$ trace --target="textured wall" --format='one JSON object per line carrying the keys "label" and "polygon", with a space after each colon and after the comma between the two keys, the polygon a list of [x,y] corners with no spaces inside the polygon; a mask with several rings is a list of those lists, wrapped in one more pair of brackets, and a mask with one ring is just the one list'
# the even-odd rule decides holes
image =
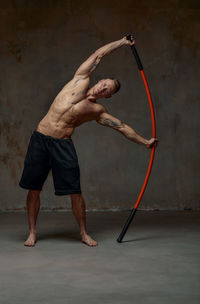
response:
{"label": "textured wall", "polygon": [[[94,50],[109,42],[119,39],[126,33],[133,33],[136,37],[136,45],[142,60],[150,86],[154,103],[157,122],[157,136],[161,140],[156,152],[152,174],[140,208],[145,209],[168,209],[199,208],[200,186],[199,162],[200,158],[199,121],[199,87],[200,71],[199,67],[200,15],[199,1],[158,0],[122,1],[107,0],[95,1],[58,1],[17,0],[13,1],[0,1],[0,119],[0,183],[1,191],[0,210],[19,210],[24,208],[27,191],[18,186],[23,167],[23,163],[31,133],[47,111],[51,103],[64,84],[71,79],[75,70]],[[77,149],[81,171],[81,182],[88,209],[129,208],[133,206],[145,177],[150,151],[129,141],[119,133],[113,130],[99,125],[95,122],[91,122],[77,128],[72,138]],[[123,47],[104,58],[92,78],[92,84],[102,77],[114,76],[119,79],[122,85],[121,90],[111,99],[99,101],[114,115],[131,126],[140,134],[147,138],[151,138],[151,122],[146,93],[129,47]],[[58,197],[54,195],[52,176],[50,173],[41,194],[41,209],[67,209],[71,207],[69,197]]]}

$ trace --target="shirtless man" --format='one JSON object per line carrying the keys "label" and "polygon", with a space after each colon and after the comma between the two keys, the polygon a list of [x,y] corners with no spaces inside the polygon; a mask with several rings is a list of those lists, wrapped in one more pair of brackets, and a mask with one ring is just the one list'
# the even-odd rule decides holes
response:
{"label": "shirtless man", "polygon": [[56,97],[45,116],[39,123],[37,127],[33,132],[29,144],[25,160],[23,173],[19,184],[21,187],[29,190],[27,197],[27,209],[29,225],[29,235],[24,244],[26,246],[34,246],[36,242],[36,222],[40,206],[40,193],[47,177],[50,169],[52,169],[53,178],[56,195],[70,195],[71,199],[73,213],[79,225],[81,238],[82,242],[90,246],[97,246],[97,242],[88,235],[86,228],[86,223],[85,204],[80,185],[80,173],[77,155],[71,137],[76,127],[86,122],[95,120],[101,125],[113,128],[121,133],[128,139],[142,145],[147,148],[151,148],[157,145],[158,140],[155,137],[148,140],[137,134],[132,128],[109,113],[104,106],[96,102],[99,98],[109,98],[120,89],[120,83],[115,79],[102,79],[97,84],[90,88],[90,77],[104,56],[125,45],[131,46],[136,42],[131,35],[132,41],[127,40],[125,36],[120,40],[109,43],[95,51],[78,69],[74,75],[73,79],[67,83]]}

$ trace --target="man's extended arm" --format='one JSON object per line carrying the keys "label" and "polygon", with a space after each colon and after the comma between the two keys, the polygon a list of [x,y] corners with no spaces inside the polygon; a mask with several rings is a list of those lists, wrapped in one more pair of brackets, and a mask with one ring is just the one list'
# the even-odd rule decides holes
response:
{"label": "man's extended arm", "polygon": [[125,37],[121,39],[110,43],[98,49],[79,67],[75,74],[75,76],[80,76],[84,78],[88,77],[94,71],[101,60],[103,56],[110,54],[111,52],[120,47],[124,45],[133,45],[135,42],[133,36],[131,36],[133,41],[131,43],[128,39],[127,41],[126,37]]}
{"label": "man's extended arm", "polygon": [[104,111],[101,113],[96,121],[101,125],[110,127],[118,131],[123,134],[126,138],[134,142],[142,145],[146,147],[147,148],[151,148],[154,144],[156,147],[158,140],[155,138],[150,138],[152,139],[148,140],[137,134],[135,130],[115,117],[109,114],[105,108],[104,107]]}

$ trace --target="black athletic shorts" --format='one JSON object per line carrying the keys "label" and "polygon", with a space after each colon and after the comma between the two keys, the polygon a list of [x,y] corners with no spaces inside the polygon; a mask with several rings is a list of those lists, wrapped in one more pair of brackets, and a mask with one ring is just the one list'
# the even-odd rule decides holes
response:
{"label": "black athletic shorts", "polygon": [[41,190],[51,168],[52,169],[52,173],[55,191],[55,195],[66,195],[76,193],[81,193],[80,180],[80,170],[77,156],[75,148],[73,142],[71,138],[67,139],[60,139],[45,135],[35,130],[34,130],[31,135],[26,155],[24,162],[24,167],[23,171],[19,185],[23,188],[31,190]]}

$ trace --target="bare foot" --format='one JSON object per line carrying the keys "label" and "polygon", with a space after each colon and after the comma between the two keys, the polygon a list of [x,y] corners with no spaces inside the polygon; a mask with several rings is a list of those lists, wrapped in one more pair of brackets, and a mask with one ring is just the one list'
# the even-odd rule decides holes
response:
{"label": "bare foot", "polygon": [[24,244],[24,246],[34,247],[36,242],[36,233],[34,232],[30,232],[30,233],[27,239]]}
{"label": "bare foot", "polygon": [[94,247],[92,246],[96,246],[99,244],[94,240],[86,233],[82,234],[81,233],[82,238],[82,242],[89,246]]}

